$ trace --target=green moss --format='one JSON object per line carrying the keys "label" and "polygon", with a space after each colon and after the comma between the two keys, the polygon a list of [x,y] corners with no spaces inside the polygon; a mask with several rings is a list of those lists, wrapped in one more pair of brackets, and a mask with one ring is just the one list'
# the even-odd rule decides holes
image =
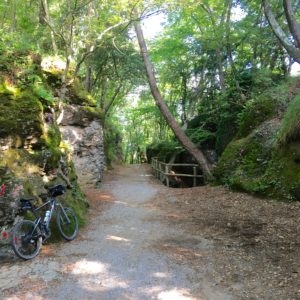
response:
{"label": "green moss", "polygon": [[96,100],[85,90],[80,81],[76,78],[68,88],[69,88],[70,95],[70,99],[71,103],[81,105],[96,106]]}
{"label": "green moss", "polygon": [[59,70],[61,71],[54,69],[50,69],[52,70],[43,70],[43,73],[45,77],[48,84],[53,88],[61,87],[62,83],[62,81],[63,71]]}
{"label": "green moss", "polygon": [[238,136],[240,137],[244,137],[246,136],[259,125],[263,122],[271,118],[275,114],[276,110],[276,102],[268,95],[262,95],[257,98],[247,101],[244,109],[238,116],[239,123]]}
{"label": "green moss", "polygon": [[33,136],[39,139],[42,134],[42,116],[43,108],[41,104],[37,98],[29,91],[23,91],[20,95],[16,97],[11,95],[0,94],[0,138],[4,138],[9,136],[18,137],[25,139],[29,136]]}
{"label": "green moss", "polygon": [[279,132],[277,141],[279,145],[283,146],[284,145],[294,140],[296,140],[300,138],[300,95],[297,95],[289,105],[286,112],[285,113],[282,122],[282,126]]}
{"label": "green moss", "polygon": [[299,163],[300,157],[300,143],[292,143],[287,147],[277,150],[279,149],[274,150],[271,161],[269,163],[268,168],[262,179],[262,180],[268,187],[265,192],[265,195],[272,197],[279,198],[282,200],[300,200],[299,196],[296,192],[300,187],[300,167]]}
{"label": "green moss", "polygon": [[27,179],[31,175],[39,172],[39,167],[37,164],[36,160],[36,156],[32,155],[31,153],[24,149],[15,149],[14,148],[3,151],[0,152],[0,168],[6,168],[12,172],[19,178]]}
{"label": "green moss", "polygon": [[229,144],[218,163],[215,173],[216,178],[222,183],[230,186],[233,188],[240,190],[244,190],[256,193],[260,184],[256,179],[264,174],[267,166],[267,160],[266,154],[263,149],[263,144],[252,137],[248,137],[243,139],[237,140]]}
{"label": "green moss", "polygon": [[63,154],[62,149],[60,149],[61,138],[61,134],[58,125],[55,124],[51,124],[48,128],[43,131],[45,131],[43,136],[47,151],[49,151],[51,154],[47,161],[47,168],[49,169],[53,169],[57,168],[59,160]]}
{"label": "green moss", "polygon": [[82,226],[85,224],[85,216],[88,208],[88,204],[85,199],[85,196],[81,190],[78,184],[75,184],[72,189],[73,190],[68,191],[67,195],[66,196],[63,200],[64,203],[69,206],[73,209],[77,217],[78,217],[79,225]]}
{"label": "green moss", "polygon": [[246,143],[247,139],[243,138],[245,139],[242,139],[236,140],[232,142],[227,146],[220,159],[215,170],[215,175],[218,180],[222,183],[226,184],[228,180],[232,175],[233,170],[236,168],[237,164],[239,164],[242,159],[242,153]]}
{"label": "green moss", "polygon": [[[62,157],[67,161],[69,170],[68,177],[74,188],[68,190],[62,201],[65,205],[73,208],[82,226],[85,222],[84,217],[88,207],[85,198],[77,182],[77,175],[73,164],[68,155],[68,147],[62,143],[60,130],[57,124],[45,123],[43,116],[44,110],[55,109],[56,104],[53,96],[57,91],[57,87],[61,87],[61,72],[54,73],[55,81],[54,88],[46,83],[45,77],[40,68],[40,57],[28,52],[24,53],[0,53],[0,145],[9,149],[0,151],[0,170],[4,170],[1,179],[13,187],[20,183],[23,188],[22,196],[30,197],[37,196],[44,191],[45,184],[49,185],[62,184],[66,185],[62,178],[50,175],[49,171],[57,169],[59,165],[59,161]],[[83,89],[78,80],[75,81],[74,85],[67,89],[66,96],[81,105],[79,112],[80,116],[90,120],[101,119],[102,114],[101,110],[95,107],[95,102]],[[50,153],[50,157],[44,155]]]}
{"label": "green moss", "polygon": [[35,192],[34,193],[35,189],[31,181],[27,180],[26,180],[23,185],[24,189],[24,194],[31,195],[33,195]]}
{"label": "green moss", "polygon": [[275,126],[272,127],[272,131],[268,131],[263,134],[267,126],[262,126],[256,133],[242,139],[236,140],[229,144],[218,163],[215,174],[220,183],[225,184],[235,189],[242,190],[251,193],[283,200],[294,200],[298,198],[297,191],[300,186],[300,143],[292,143],[287,147],[279,149],[273,146],[277,131]]}
{"label": "green moss", "polygon": [[31,87],[33,91],[38,98],[43,101],[44,100],[49,103],[53,103],[54,101],[53,95],[50,89],[44,84],[42,80],[39,76],[35,76],[35,80],[34,81],[31,85]]}
{"label": "green moss", "polygon": [[90,120],[98,119],[102,119],[104,118],[104,114],[101,108],[88,106],[82,106],[81,108],[85,114],[86,117]]}

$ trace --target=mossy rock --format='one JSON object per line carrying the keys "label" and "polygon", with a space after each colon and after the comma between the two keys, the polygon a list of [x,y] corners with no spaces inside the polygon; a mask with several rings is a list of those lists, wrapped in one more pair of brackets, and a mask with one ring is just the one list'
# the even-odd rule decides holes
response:
{"label": "mossy rock", "polygon": [[283,117],[281,129],[280,129],[277,140],[278,144],[278,145],[283,146],[289,143],[289,142],[300,141],[300,95],[297,95],[291,102],[287,108],[287,109]]}
{"label": "mossy rock", "polygon": [[259,128],[243,139],[238,139],[230,143],[223,153],[218,163],[215,173],[216,178],[220,183],[225,184],[233,188],[251,193],[283,200],[300,200],[300,143],[293,143],[281,148],[276,147],[276,140],[280,125],[276,119],[262,124]]}
{"label": "mossy rock", "polygon": [[48,127],[49,128],[45,128],[43,136],[45,147],[45,148],[48,152],[48,156],[47,162],[46,171],[48,170],[55,169],[57,166],[60,159],[63,154],[63,152],[61,148],[60,149],[61,139],[61,134],[59,128],[57,124],[54,123],[46,127]]}
{"label": "mossy rock", "polygon": [[96,100],[85,90],[80,81],[77,78],[73,80],[73,82],[68,87],[69,98],[69,102],[72,104],[87,106],[96,106]]}
{"label": "mossy rock", "polygon": [[[67,185],[65,181],[69,180],[74,188],[68,191],[62,200],[66,206],[71,206],[79,218],[80,224],[84,224],[84,216],[88,206],[84,196],[77,182],[76,172],[68,154],[68,147],[62,144],[59,126],[55,123],[54,116],[51,120],[46,118],[48,113],[53,115],[53,111],[57,110],[58,105],[54,96],[58,96],[58,91],[62,86],[62,71],[43,73],[40,66],[41,62],[40,56],[27,51],[22,53],[6,52],[0,54],[0,177],[1,184],[7,184],[7,200],[8,206],[17,200],[11,194],[16,186],[22,186],[22,196],[29,197],[33,196],[37,197],[41,192],[45,191],[44,187],[46,183],[50,185],[61,184]],[[100,109],[96,108],[95,101],[89,94],[85,92],[79,81],[75,79],[71,85],[66,87],[66,96],[70,103],[77,103],[80,117],[88,120],[101,119],[102,113]],[[60,165],[62,157],[66,163],[68,171],[64,174],[69,179],[52,176],[50,171],[54,171],[59,168],[65,168],[65,164]]]}
{"label": "mossy rock", "polygon": [[263,177],[262,180],[268,187],[265,192],[266,196],[278,198],[284,200],[300,200],[299,190],[300,188],[300,142],[296,142],[288,145],[286,147],[274,150],[273,153],[272,158],[268,165],[266,172]]}
{"label": "mossy rock", "polygon": [[18,178],[22,178],[26,179],[31,175],[39,172],[39,167],[42,166],[43,161],[41,156],[39,157],[33,153],[29,152],[28,150],[22,149],[16,149],[12,148],[4,151],[0,151],[0,168],[4,168],[9,170],[15,174]]}
{"label": "mossy rock", "polygon": [[81,109],[84,113],[85,117],[90,121],[95,120],[102,120],[104,118],[104,114],[101,108],[97,107],[89,106],[82,106]]}
{"label": "mossy rock", "polygon": [[261,124],[274,116],[276,112],[276,102],[268,95],[262,95],[258,98],[248,102],[246,107],[240,115],[240,119],[238,133],[238,137],[245,137]]}
{"label": "mossy rock", "polygon": [[20,95],[16,96],[4,94],[0,94],[0,108],[1,112],[0,117],[0,138],[5,138],[9,136],[13,136],[15,138],[20,138],[24,144],[24,141],[29,137],[37,139],[38,144],[43,133],[42,120],[43,107],[37,97],[36,97],[28,91],[23,91]]}

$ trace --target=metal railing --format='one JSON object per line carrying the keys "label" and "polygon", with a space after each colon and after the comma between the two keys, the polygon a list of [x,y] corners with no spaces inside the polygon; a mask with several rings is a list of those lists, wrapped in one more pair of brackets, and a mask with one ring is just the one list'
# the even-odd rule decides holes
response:
{"label": "metal railing", "polygon": [[[203,178],[203,175],[198,175],[198,170],[200,170],[200,168],[198,164],[187,164],[169,163],[165,163],[160,161],[156,158],[152,158],[151,161],[152,168],[155,176],[157,178],[162,182],[164,182],[164,180],[169,188],[170,184],[170,178],[175,178],[188,177],[193,178],[193,187],[197,186],[197,178]],[[192,171],[192,174],[184,173],[182,174],[173,172],[171,167],[190,167]]]}

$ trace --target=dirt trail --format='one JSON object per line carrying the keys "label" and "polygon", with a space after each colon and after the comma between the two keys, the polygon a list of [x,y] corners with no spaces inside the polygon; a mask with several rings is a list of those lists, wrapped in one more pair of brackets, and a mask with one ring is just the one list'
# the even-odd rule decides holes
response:
{"label": "dirt trail", "polygon": [[187,189],[168,189],[151,176],[148,165],[117,168],[106,176],[103,186],[99,190],[89,187],[85,190],[91,204],[88,225],[80,232],[80,236],[74,242],[57,244],[43,247],[42,253],[32,261],[25,262],[18,260],[2,263],[0,267],[0,299],[119,299],[204,300],[253,299],[300,300],[300,203],[284,203],[268,201],[239,193],[234,193],[222,187],[199,187]]}
{"label": "dirt trail", "polygon": [[[80,234],[79,238],[74,242],[45,247],[43,252],[32,261],[23,262],[19,260],[1,265],[0,270],[0,287],[1,299],[232,299],[224,291],[217,289],[210,283],[205,275],[210,267],[206,254],[211,247],[211,243],[197,234],[191,235],[182,230],[164,222],[166,215],[152,204],[158,192],[166,189],[151,177],[148,166],[132,166],[115,170],[113,174],[107,176],[101,190],[85,189],[92,204],[89,224]],[[188,255],[199,255],[208,263],[202,268],[194,268],[192,264],[174,260],[164,248],[175,242],[180,244],[178,252],[183,251],[187,245],[190,249]]]}

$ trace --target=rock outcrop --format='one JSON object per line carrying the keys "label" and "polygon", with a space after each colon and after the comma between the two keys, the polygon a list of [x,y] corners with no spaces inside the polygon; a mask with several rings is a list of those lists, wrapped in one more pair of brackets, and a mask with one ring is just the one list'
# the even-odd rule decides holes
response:
{"label": "rock outcrop", "polygon": [[100,122],[91,112],[92,108],[88,108],[84,106],[74,105],[64,105],[61,110],[61,121],[59,125],[63,140],[70,146],[73,154],[73,161],[80,181],[83,182],[97,183],[101,182],[105,164],[105,160],[103,134],[103,130]]}
{"label": "rock outcrop", "polygon": [[[48,70],[42,70],[40,57],[31,53],[6,53],[1,55],[0,74],[0,231],[5,226],[13,224],[16,217],[20,212],[19,201],[20,197],[34,197],[41,202],[39,195],[46,191],[45,187],[61,183],[70,188],[62,200],[73,208],[81,221],[88,205],[78,183],[77,179],[86,176],[90,181],[97,182],[101,181],[105,161],[103,145],[103,132],[101,124],[101,112],[96,106],[92,97],[85,92],[77,79],[67,86],[63,85],[61,79],[61,70],[52,69],[48,64]],[[17,61],[12,57],[18,57]],[[64,98],[60,98],[63,92]]]}
{"label": "rock outcrop", "polygon": [[255,194],[287,201],[300,201],[300,125],[299,121],[300,113],[299,77],[284,83],[269,91],[267,91],[255,99],[243,114],[241,120],[238,132],[233,140],[228,144],[219,161],[215,171],[215,175],[219,182],[227,185],[233,188]]}

